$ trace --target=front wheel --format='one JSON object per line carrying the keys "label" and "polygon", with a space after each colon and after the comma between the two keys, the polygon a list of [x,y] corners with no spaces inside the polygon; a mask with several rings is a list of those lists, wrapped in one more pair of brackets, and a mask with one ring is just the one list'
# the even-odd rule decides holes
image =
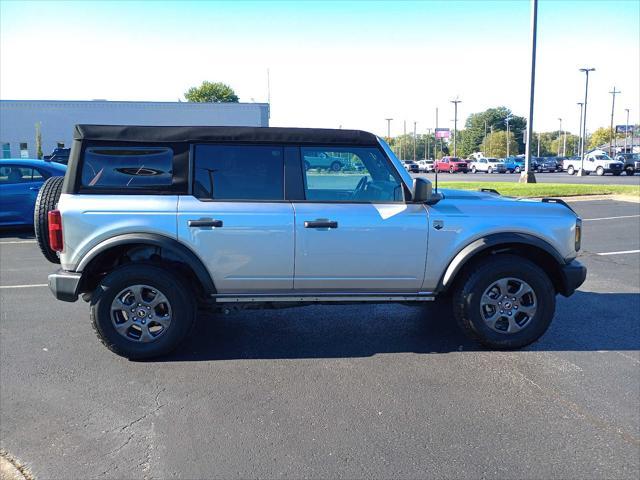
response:
{"label": "front wheel", "polygon": [[104,345],[118,355],[131,359],[143,359],[164,355],[175,349],[185,338],[191,330],[195,320],[195,299],[182,278],[158,266],[146,264],[131,264],[119,268],[108,274],[98,285],[91,300],[90,315],[94,329]]}
{"label": "front wheel", "polygon": [[520,173],[521,171],[520,167],[516,167],[514,170],[515,173]]}
{"label": "front wheel", "polygon": [[466,272],[457,284],[453,297],[454,316],[459,326],[467,335],[487,347],[497,349],[514,349],[523,347],[532,343],[545,333],[553,318],[555,311],[555,290],[548,276],[538,266],[526,259],[515,255],[503,254],[485,260]]}
{"label": "front wheel", "polygon": [[330,168],[333,172],[337,172],[341,170],[342,166],[340,163],[336,161],[331,164]]}
{"label": "front wheel", "polygon": [[471,173],[476,174],[477,172],[477,170],[475,166],[473,168],[472,166]]}
{"label": "front wheel", "polygon": [[493,172],[493,171],[492,167],[489,167],[487,171],[488,174],[492,174]]}
{"label": "front wheel", "polygon": [[567,173],[570,175],[574,175],[575,171],[574,167],[573,166],[569,166],[567,169]]}
{"label": "front wheel", "polygon": [[449,172],[450,174],[454,174],[455,172],[454,168],[452,167],[450,167]]}
{"label": "front wheel", "polygon": [[596,174],[599,176],[603,176],[605,172],[603,167],[598,167],[596,170]]}
{"label": "front wheel", "polygon": [[634,168],[630,167],[626,169],[626,175],[628,176],[632,176],[636,173],[635,172]]}

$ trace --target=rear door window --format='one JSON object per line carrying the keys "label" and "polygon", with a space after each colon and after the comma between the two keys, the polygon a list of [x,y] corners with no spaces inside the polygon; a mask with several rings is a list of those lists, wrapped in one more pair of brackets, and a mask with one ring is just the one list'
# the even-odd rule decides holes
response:
{"label": "rear door window", "polygon": [[82,178],[81,183],[83,187],[112,189],[129,188],[150,188],[171,186],[173,177],[172,167],[173,163],[173,149],[166,147],[150,146],[128,147],[92,146],[85,149],[82,167]]}
{"label": "rear door window", "polygon": [[194,161],[194,178],[193,191],[195,196],[202,200],[241,200],[278,201],[284,200],[284,155],[282,146],[248,145],[196,145]]}

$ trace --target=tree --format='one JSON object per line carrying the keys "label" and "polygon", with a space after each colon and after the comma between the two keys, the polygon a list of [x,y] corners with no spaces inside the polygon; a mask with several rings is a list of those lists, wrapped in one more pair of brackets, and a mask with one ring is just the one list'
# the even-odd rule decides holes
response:
{"label": "tree", "polygon": [[224,83],[218,82],[213,83],[208,81],[204,81],[199,87],[190,87],[184,95],[187,101],[199,103],[235,103],[239,102],[239,99],[232,88]]}
{"label": "tree", "polygon": [[[593,149],[598,147],[604,144],[608,144],[610,140],[611,136],[611,129],[608,127],[600,127],[591,134],[588,144],[588,149]],[[623,134],[617,134],[613,138],[617,138],[621,139],[625,138]]]}
{"label": "tree", "polygon": [[38,121],[35,125],[35,139],[36,151],[36,155],[38,159],[42,159],[43,157],[42,144],[41,127],[41,123]]}
{"label": "tree", "polygon": [[[486,142],[481,143],[481,149],[487,157],[503,158],[507,156],[507,132],[506,131],[495,131],[487,135]],[[509,131],[509,155],[516,155],[518,146],[513,133]]]}
{"label": "tree", "polygon": [[482,112],[471,114],[467,119],[465,123],[465,132],[463,136],[463,150],[468,154],[479,151],[485,135],[485,126],[488,135],[492,128],[494,132],[499,131],[506,131],[506,118],[510,116],[509,125],[510,132],[512,132],[518,148],[513,150],[514,155],[524,152],[524,141],[523,132],[526,128],[526,119],[512,114],[511,110],[503,106],[494,108],[490,108]]}

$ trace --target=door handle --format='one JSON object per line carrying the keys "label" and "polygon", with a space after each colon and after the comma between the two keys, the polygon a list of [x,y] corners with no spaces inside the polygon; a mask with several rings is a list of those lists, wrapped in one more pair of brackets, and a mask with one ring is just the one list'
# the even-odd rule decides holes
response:
{"label": "door handle", "polygon": [[336,221],[322,220],[317,220],[313,221],[305,221],[304,224],[304,228],[326,228],[333,229],[338,228],[338,222]]}
{"label": "door handle", "polygon": [[40,187],[30,187],[29,190],[34,191],[39,191]]}
{"label": "door handle", "polygon": [[205,219],[198,220],[188,220],[188,226],[193,228],[202,227],[218,227],[218,228],[223,226],[223,220]]}

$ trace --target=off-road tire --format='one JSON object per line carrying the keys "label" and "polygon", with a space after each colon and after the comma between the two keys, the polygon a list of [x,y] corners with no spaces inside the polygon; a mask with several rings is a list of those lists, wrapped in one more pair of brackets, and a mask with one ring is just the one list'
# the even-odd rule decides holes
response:
{"label": "off-road tire", "polygon": [[[496,256],[491,256],[463,272],[461,277],[456,283],[453,294],[453,314],[461,330],[471,338],[488,348],[502,350],[518,349],[532,343],[542,336],[548,328],[553,318],[555,311],[555,291],[552,283],[546,273],[533,263],[523,257],[507,254],[501,254]],[[535,293],[538,304],[536,312],[528,325],[517,333],[499,333],[491,329],[482,318],[480,310],[480,298],[488,287],[497,280],[505,277],[514,277],[523,280],[529,284]]]}
{"label": "off-road tire", "polygon": [[36,200],[34,211],[34,230],[38,246],[45,258],[50,262],[55,264],[59,264],[60,260],[56,252],[50,248],[49,242],[48,221],[48,212],[56,209],[61,194],[64,177],[60,176],[51,177],[44,182],[39,191]]}
{"label": "off-road tire", "polygon": [[[195,323],[196,309],[195,297],[190,293],[185,280],[181,277],[161,267],[149,264],[132,264],[117,268],[102,279],[93,294],[90,305],[90,317],[93,328],[101,342],[110,350],[118,355],[134,360],[146,359],[165,355],[177,348],[192,330]],[[116,331],[111,319],[111,306],[115,296],[125,288],[137,284],[141,284],[156,288],[165,295],[171,305],[172,315],[171,322],[165,333],[155,340],[149,343],[142,343],[127,339]]]}

